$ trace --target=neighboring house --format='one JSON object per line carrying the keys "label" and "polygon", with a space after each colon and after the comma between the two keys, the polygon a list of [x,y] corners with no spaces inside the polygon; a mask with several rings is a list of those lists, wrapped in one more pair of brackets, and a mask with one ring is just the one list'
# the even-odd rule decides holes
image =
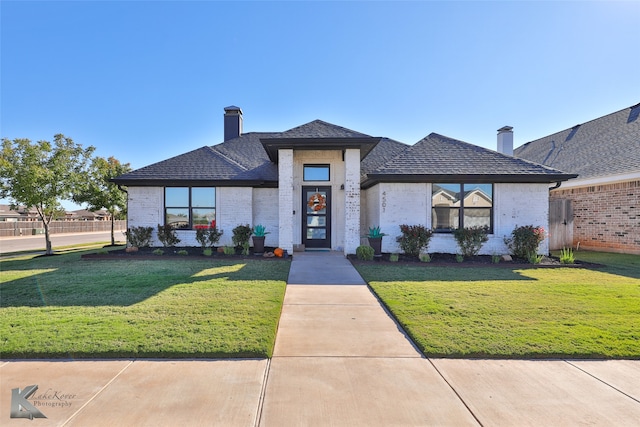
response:
{"label": "neighboring house", "polygon": [[17,206],[13,210],[11,206],[12,205],[0,204],[0,221],[8,222],[25,221],[38,221],[39,217],[35,208],[28,209],[24,206]]}
{"label": "neighboring house", "polygon": [[[525,144],[515,150],[515,156],[579,175],[551,191],[552,220],[557,217],[557,237],[564,237],[564,241],[557,241],[556,246],[564,244],[587,249],[640,254],[640,103],[633,106]],[[561,229],[566,222],[566,230]]]}
{"label": "neighboring house", "polygon": [[[128,223],[130,227],[173,224],[184,246],[196,246],[195,227],[213,224],[224,231],[220,245],[231,244],[232,229],[240,224],[264,224],[269,232],[265,245],[281,247],[291,252],[296,248],[335,250],[351,255],[362,242],[368,227],[379,225],[388,236],[383,239],[383,252],[400,252],[397,240],[401,224],[424,225],[436,231],[429,247],[430,252],[459,252],[451,231],[457,227],[484,225],[490,228],[490,238],[483,248],[483,254],[506,253],[504,239],[515,227],[529,224],[547,226],[549,186],[576,176],[564,172],[433,133],[411,146],[386,138],[370,136],[319,120],[282,132],[242,132],[243,116],[239,107],[225,107],[224,124],[224,142],[213,146],[206,146],[117,177],[113,181],[128,188]],[[502,128],[498,140],[505,139],[512,144],[511,128]],[[546,239],[540,246],[540,253],[549,252]]]}

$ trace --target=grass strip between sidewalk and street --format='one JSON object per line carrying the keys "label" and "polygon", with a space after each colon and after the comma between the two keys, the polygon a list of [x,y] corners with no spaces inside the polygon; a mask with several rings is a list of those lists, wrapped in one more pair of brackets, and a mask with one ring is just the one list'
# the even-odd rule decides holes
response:
{"label": "grass strip between sidewalk and street", "polygon": [[27,256],[0,260],[0,357],[7,358],[194,357],[271,357],[290,265],[288,261],[267,262],[259,260],[200,260],[186,259],[94,261],[80,259],[81,251],[46,257]]}
{"label": "grass strip between sidewalk and street", "polygon": [[521,358],[640,358],[640,256],[630,255],[582,253],[577,258],[594,262],[606,262],[608,266],[597,268],[510,268],[430,266],[426,264],[406,265],[357,264],[357,269],[426,356],[438,357]]}

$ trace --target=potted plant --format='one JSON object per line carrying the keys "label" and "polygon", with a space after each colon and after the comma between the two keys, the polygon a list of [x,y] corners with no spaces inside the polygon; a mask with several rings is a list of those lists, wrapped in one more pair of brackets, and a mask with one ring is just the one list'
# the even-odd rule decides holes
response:
{"label": "potted plant", "polygon": [[264,252],[264,245],[266,234],[269,234],[269,232],[266,232],[266,227],[259,224],[255,226],[254,225],[252,238],[253,242],[254,252],[255,255],[262,255]]}
{"label": "potted plant", "polygon": [[381,232],[379,226],[375,227],[369,227],[369,233],[364,237],[367,237],[369,244],[374,250],[374,257],[380,257],[381,255],[382,237],[387,234]]}

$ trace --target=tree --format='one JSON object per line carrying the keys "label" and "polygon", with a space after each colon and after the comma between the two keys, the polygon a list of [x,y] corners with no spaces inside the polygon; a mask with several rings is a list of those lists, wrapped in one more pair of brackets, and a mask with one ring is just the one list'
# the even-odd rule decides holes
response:
{"label": "tree", "polygon": [[73,195],[81,183],[86,180],[86,165],[95,148],[91,146],[85,149],[70,138],[58,133],[54,138],[54,144],[47,141],[40,141],[33,143],[28,139],[16,139],[12,141],[6,138],[2,139],[2,150],[0,158],[0,197],[5,197],[11,200],[12,205],[22,205],[35,208],[45,230],[46,250],[47,255],[53,254],[50,236],[49,225],[51,221],[58,212],[63,211],[60,200],[73,200]]}
{"label": "tree", "polygon": [[126,210],[127,204],[127,196],[126,192],[120,189],[117,185],[109,180],[123,174],[130,172],[132,170],[129,163],[123,164],[113,157],[107,159],[100,157],[95,157],[92,161],[89,171],[88,178],[81,187],[74,195],[73,200],[78,203],[87,203],[89,210],[93,211],[105,208],[110,213],[111,219],[111,245],[115,245],[114,226],[116,217]]}

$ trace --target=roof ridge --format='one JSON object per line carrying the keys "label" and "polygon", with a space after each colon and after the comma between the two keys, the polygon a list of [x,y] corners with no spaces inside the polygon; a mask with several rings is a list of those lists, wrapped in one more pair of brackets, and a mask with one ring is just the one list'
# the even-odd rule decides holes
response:
{"label": "roof ridge", "polygon": [[215,149],[216,146],[206,146],[212,153],[217,155],[221,157],[226,161],[238,167],[242,170],[248,172],[249,168],[232,159],[223,153],[219,150]]}

